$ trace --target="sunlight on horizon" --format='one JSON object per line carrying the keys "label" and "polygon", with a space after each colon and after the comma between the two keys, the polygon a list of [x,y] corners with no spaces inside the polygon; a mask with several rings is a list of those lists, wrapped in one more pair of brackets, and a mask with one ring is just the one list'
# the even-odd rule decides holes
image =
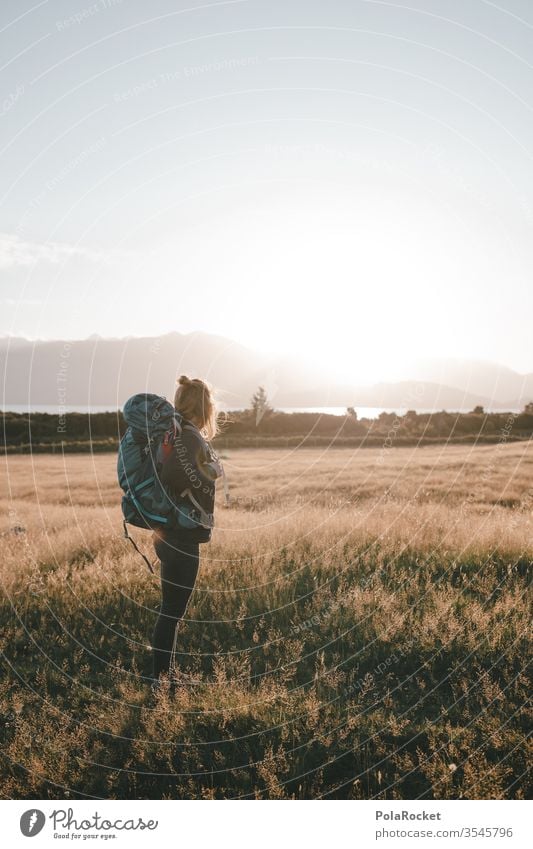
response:
{"label": "sunlight on horizon", "polygon": [[[154,333],[172,329],[189,332],[199,330],[220,334],[261,352],[298,357],[344,383],[359,383],[401,378],[407,364],[422,356],[474,356],[479,340],[474,318],[484,310],[478,294],[499,257],[492,251],[492,267],[479,256],[484,235],[474,232],[465,243],[463,222],[450,220],[437,205],[419,197],[411,199],[385,194],[352,198],[338,187],[326,195],[322,206],[287,205],[285,196],[260,205],[249,215],[246,209],[229,212],[222,221],[208,220],[177,230],[177,239],[168,238],[151,250],[134,272],[141,279],[149,273],[167,291],[168,313],[158,324],[151,315],[150,327]],[[202,306],[197,310],[180,308],[189,286]],[[136,335],[143,335],[144,317],[136,322]],[[176,311],[176,324],[169,323],[173,306]],[[470,335],[474,344],[464,344]],[[465,295],[467,279],[471,285]]]}

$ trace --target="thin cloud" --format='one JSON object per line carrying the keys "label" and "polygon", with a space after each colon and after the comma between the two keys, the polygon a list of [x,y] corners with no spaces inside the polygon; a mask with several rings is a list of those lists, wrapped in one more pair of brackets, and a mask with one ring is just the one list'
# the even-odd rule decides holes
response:
{"label": "thin cloud", "polygon": [[12,306],[32,306],[41,305],[44,301],[37,299],[28,299],[20,298],[22,299],[10,298],[6,298],[2,301],[7,305]]}
{"label": "thin cloud", "polygon": [[38,242],[26,241],[15,234],[5,233],[0,233],[0,270],[21,267],[29,267],[39,263],[57,264],[74,257],[96,262],[109,261],[109,257],[104,254],[66,243],[54,242]]}

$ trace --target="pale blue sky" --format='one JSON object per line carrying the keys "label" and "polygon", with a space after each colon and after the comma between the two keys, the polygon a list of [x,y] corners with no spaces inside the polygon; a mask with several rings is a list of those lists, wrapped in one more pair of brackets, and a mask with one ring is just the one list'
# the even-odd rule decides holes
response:
{"label": "pale blue sky", "polygon": [[533,370],[531,341],[533,224],[532,157],[533,9],[528,2],[413,0],[409,2],[250,0],[217,3],[123,0],[24,2],[3,0],[0,13],[1,74],[0,333],[39,338],[140,335],[199,330],[218,333],[263,350],[280,350],[320,359],[344,378],[387,377],[403,361],[418,355],[476,357],[498,361],[524,372]]}

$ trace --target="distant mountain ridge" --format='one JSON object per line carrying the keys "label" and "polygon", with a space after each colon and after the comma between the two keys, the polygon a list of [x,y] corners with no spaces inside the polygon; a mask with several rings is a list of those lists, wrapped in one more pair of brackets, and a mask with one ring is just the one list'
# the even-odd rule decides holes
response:
{"label": "distant mountain ridge", "polygon": [[180,372],[203,377],[213,384],[223,405],[230,410],[246,406],[258,385],[264,385],[273,407],[336,406],[360,406],[443,410],[471,409],[478,404],[491,409],[519,409],[533,398],[533,374],[521,375],[506,367],[490,363],[459,360],[423,360],[414,364],[409,379],[360,387],[335,382],[295,358],[266,356],[225,337],[201,332],[182,334],[173,332],[157,337],[102,338],[96,335],[83,340],[30,341],[19,337],[0,339],[0,365],[2,369],[2,402],[5,409],[12,405],[107,406],[118,409],[134,392],[151,391],[171,398]]}
{"label": "distant mountain ridge", "polygon": [[423,381],[427,380],[476,394],[489,399],[488,404],[493,399],[503,406],[516,406],[533,400],[533,374],[520,374],[508,367],[500,364],[484,361],[453,358],[439,360],[427,358],[414,363],[408,377]]}

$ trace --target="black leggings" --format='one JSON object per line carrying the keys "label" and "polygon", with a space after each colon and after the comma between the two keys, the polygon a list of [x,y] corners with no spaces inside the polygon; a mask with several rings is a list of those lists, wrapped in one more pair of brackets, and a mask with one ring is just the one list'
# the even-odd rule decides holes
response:
{"label": "black leggings", "polygon": [[161,672],[168,672],[179,622],[184,616],[197,576],[199,564],[199,542],[167,537],[166,539],[160,536],[155,538],[154,543],[155,552],[161,562],[161,583],[162,597],[159,615],[154,629],[152,642],[153,652],[153,677],[157,678]]}

